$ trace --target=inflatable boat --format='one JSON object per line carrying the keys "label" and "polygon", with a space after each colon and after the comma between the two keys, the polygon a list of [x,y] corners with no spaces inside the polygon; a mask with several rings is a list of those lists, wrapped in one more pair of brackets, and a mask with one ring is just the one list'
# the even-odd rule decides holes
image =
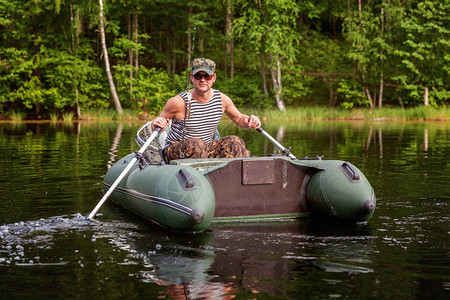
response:
{"label": "inflatable boat", "polygon": [[[313,216],[345,222],[367,222],[373,214],[376,204],[375,193],[368,180],[359,169],[347,161],[314,159],[298,159],[261,128],[259,130],[287,155],[276,156],[241,158],[193,159],[172,160],[167,164],[160,157],[161,149],[160,144],[165,132],[158,133],[160,139],[156,139],[142,152],[132,153],[116,162],[106,174],[103,185],[106,193],[112,188],[110,197],[113,201],[141,216],[172,230],[186,232],[202,232],[214,222],[254,222],[289,219]],[[152,133],[150,124],[146,124],[138,132],[136,140],[141,147]],[[155,131],[152,138],[157,135]]]}

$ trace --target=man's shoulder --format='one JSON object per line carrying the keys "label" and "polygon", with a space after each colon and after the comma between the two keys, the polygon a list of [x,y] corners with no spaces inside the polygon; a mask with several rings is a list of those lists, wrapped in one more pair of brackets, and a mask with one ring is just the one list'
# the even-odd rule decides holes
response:
{"label": "man's shoulder", "polygon": [[227,95],[226,94],[219,91],[218,91],[222,100],[222,102],[226,101],[230,101],[232,102],[231,98]]}
{"label": "man's shoulder", "polygon": [[177,95],[171,98],[167,101],[170,106],[175,107],[184,107],[185,103],[185,101],[180,94]]}
{"label": "man's shoulder", "polygon": [[183,95],[187,92],[183,92],[183,93],[178,94],[169,99],[170,100],[180,102],[184,102],[184,100]]}

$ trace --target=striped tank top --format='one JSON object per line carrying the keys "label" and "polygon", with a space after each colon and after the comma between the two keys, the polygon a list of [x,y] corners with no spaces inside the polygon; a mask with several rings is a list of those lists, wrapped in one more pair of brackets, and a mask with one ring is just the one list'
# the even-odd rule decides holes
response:
{"label": "striped tank top", "polygon": [[[191,101],[190,115],[186,119],[186,125],[185,138],[200,138],[209,144],[214,140],[215,133],[220,120],[223,116],[222,107],[221,95],[219,90],[214,90],[212,99],[206,103],[200,103],[192,98]],[[172,142],[181,141],[183,136],[184,119],[178,120],[173,119],[171,127],[165,143],[165,147],[168,147]],[[188,105],[188,96],[187,91],[180,93],[180,95],[185,101],[186,105]]]}

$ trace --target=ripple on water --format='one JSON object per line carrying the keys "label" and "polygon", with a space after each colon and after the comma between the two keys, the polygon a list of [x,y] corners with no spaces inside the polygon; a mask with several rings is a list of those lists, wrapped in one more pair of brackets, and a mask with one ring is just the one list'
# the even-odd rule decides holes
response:
{"label": "ripple on water", "polygon": [[56,240],[60,239],[60,235],[67,235],[74,232],[82,233],[85,236],[89,235],[90,242],[95,243],[99,237],[112,237],[123,234],[123,229],[115,223],[102,223],[88,219],[87,217],[78,213],[70,216],[57,216],[44,219],[13,223],[0,226],[0,265],[8,265],[13,264],[19,266],[46,265],[62,265],[68,263],[61,258],[55,257],[48,258],[43,258],[41,254],[46,250],[51,250]]}

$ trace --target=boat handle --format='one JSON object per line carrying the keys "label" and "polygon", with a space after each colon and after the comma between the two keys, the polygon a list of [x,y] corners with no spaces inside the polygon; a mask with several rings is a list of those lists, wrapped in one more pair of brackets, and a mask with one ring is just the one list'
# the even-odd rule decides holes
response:
{"label": "boat handle", "polygon": [[360,182],[361,180],[359,173],[355,166],[354,167],[351,163],[345,162],[343,164],[339,166],[339,170],[340,168],[341,170],[350,182]]}
{"label": "boat handle", "polygon": [[186,190],[195,188],[195,184],[193,179],[192,176],[187,169],[183,168],[179,170],[179,171],[176,175],[177,178],[182,187]]}

